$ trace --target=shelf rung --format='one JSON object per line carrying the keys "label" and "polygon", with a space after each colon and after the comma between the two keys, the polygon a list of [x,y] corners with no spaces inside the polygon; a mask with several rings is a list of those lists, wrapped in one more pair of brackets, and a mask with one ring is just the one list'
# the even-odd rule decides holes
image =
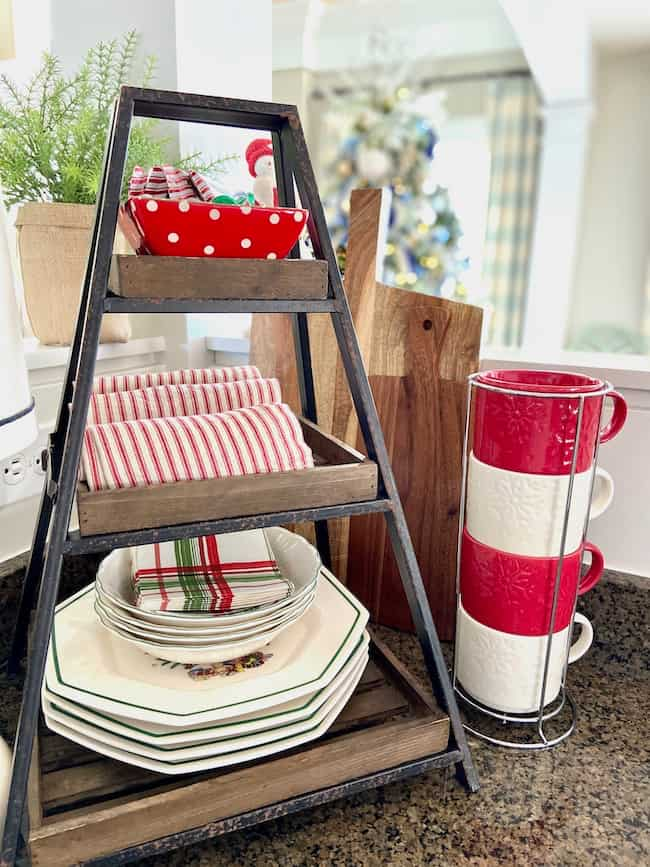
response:
{"label": "shelf rung", "polygon": [[110,295],[105,299],[104,310],[108,313],[231,313],[237,312],[258,313],[335,312],[340,310],[340,303],[334,298],[293,300],[289,299],[175,299],[165,298],[126,298]]}
{"label": "shelf rung", "polygon": [[337,518],[354,515],[366,514],[390,511],[392,507],[391,499],[386,498],[290,511],[267,513],[244,517],[227,518],[162,527],[86,536],[82,536],[76,531],[69,533],[64,548],[65,554],[81,554],[97,552],[133,545],[140,545],[191,537],[231,532],[256,528]]}

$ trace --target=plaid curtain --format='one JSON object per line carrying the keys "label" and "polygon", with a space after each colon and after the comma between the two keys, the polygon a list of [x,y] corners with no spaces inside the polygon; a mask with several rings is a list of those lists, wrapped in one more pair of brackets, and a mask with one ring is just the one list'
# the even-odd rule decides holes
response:
{"label": "plaid curtain", "polygon": [[539,101],[534,83],[528,75],[498,79],[489,83],[488,114],[490,124],[491,172],[482,278],[492,309],[488,333],[489,344],[515,347],[520,344],[527,286],[532,232],[535,210],[535,198],[540,132]]}

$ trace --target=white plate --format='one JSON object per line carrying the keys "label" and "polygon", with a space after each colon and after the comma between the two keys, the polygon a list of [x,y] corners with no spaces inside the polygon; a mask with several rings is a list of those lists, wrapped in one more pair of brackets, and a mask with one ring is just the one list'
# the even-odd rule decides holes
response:
{"label": "white plate", "polygon": [[300,734],[283,738],[271,743],[248,749],[239,749],[229,753],[193,761],[173,762],[165,762],[137,755],[118,748],[81,733],[60,722],[44,710],[45,722],[50,729],[96,752],[135,766],[165,774],[178,774],[189,773],[229,766],[262,758],[299,746],[320,737],[331,727],[353,693],[356,682],[341,693],[335,705],[324,719],[317,725],[311,727]]}
{"label": "white plate", "polygon": [[129,631],[144,630],[154,641],[156,636],[161,639],[178,638],[183,637],[197,639],[209,637],[218,640],[231,636],[238,639],[249,634],[256,634],[265,629],[272,628],[287,619],[308,600],[313,600],[316,585],[312,589],[278,611],[250,622],[230,626],[223,624],[223,615],[214,615],[213,620],[218,621],[211,626],[207,625],[203,628],[176,626],[163,626],[130,616],[126,611],[113,603],[96,587],[96,602],[109,619],[117,621],[117,625]]}
{"label": "white plate", "polygon": [[208,644],[184,645],[173,643],[164,644],[134,637],[133,635],[111,624],[96,608],[95,613],[106,630],[159,660],[194,665],[212,664],[231,660],[260,651],[268,644],[300,619],[306,611],[294,614],[294,616],[274,629],[259,635],[238,640],[228,639],[224,641],[212,640]]}
{"label": "white plate", "polygon": [[45,716],[64,725],[76,732],[93,738],[102,743],[142,757],[168,762],[192,761],[242,750],[256,748],[305,732],[319,725],[339,703],[342,694],[349,694],[350,688],[356,687],[367,664],[368,658],[367,653],[346,676],[336,680],[336,687],[331,696],[310,717],[298,722],[288,723],[276,722],[272,727],[250,734],[243,734],[185,745],[152,747],[130,737],[120,736],[55,706],[44,695],[42,703]]}
{"label": "white plate", "polygon": [[368,659],[369,635],[365,631],[359,642],[332,681],[326,686],[311,694],[274,707],[267,712],[256,712],[243,715],[218,724],[182,729],[122,716],[113,716],[65,699],[52,693],[44,682],[42,690],[43,698],[60,709],[96,726],[122,736],[131,738],[141,743],[156,746],[187,745],[245,734],[251,734],[280,724],[287,725],[303,720],[311,719],[325,701],[337,691],[340,683],[347,678],[360,662]]}
{"label": "white plate", "polygon": [[192,631],[182,633],[178,635],[159,634],[148,630],[145,625],[135,625],[133,621],[125,621],[118,617],[96,597],[94,605],[95,610],[102,621],[106,620],[111,626],[135,639],[171,647],[193,647],[222,646],[226,644],[235,644],[250,639],[262,639],[269,633],[296,619],[304,614],[313,600],[315,593],[304,599],[300,605],[291,609],[289,614],[268,625],[242,631],[224,633],[220,632],[207,635],[201,634],[197,635]]}
{"label": "white plate", "polygon": [[[321,565],[318,551],[303,538],[282,528],[266,528],[265,533],[280,571],[294,586],[294,594],[277,602],[238,612],[220,614],[218,618],[226,618],[230,627],[237,623],[245,623],[280,610],[314,587]],[[98,592],[134,617],[153,623],[201,628],[214,624],[215,615],[210,613],[154,612],[139,608],[134,605],[132,588],[133,556],[131,548],[115,550],[101,562],[96,577]]]}
{"label": "white plate", "polygon": [[57,695],[107,713],[184,728],[204,723],[211,723],[274,707],[315,692],[331,682],[358,642],[368,621],[368,611],[328,570],[322,569],[314,602],[305,616],[265,648],[266,657],[261,667],[246,670],[227,677],[200,670],[201,679],[196,679],[197,669],[158,661],[105,630],[94,615],[92,585],[59,605],[56,611],[47,662],[46,679],[49,690]]}

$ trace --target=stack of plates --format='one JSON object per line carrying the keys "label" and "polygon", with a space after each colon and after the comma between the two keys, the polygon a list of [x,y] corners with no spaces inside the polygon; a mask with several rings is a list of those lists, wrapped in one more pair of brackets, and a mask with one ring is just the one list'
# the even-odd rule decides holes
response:
{"label": "stack of plates", "polygon": [[187,663],[213,663],[244,655],[263,647],[293,625],[307,613],[315,597],[321,563],[318,553],[306,540],[281,528],[269,528],[265,532],[274,558],[282,575],[293,583],[294,590],[291,596],[274,603],[233,613],[210,614],[148,611],[134,606],[132,584],[133,558],[131,549],[116,550],[103,561],[97,573],[95,610],[101,622],[107,630],[138,648],[167,661]]}
{"label": "stack of plates", "polygon": [[[138,642],[103,627],[94,612],[96,587],[90,585],[57,607],[41,698],[47,727],[88,748],[136,766],[171,775],[217,768],[257,759],[301,745],[324,734],[350,698],[368,661],[367,611],[331,573],[321,567],[312,602],[301,616],[263,647],[239,659],[209,664],[179,664],[142,652]],[[286,549],[273,545],[280,568],[295,583],[298,570],[296,564],[310,545],[287,531],[273,531],[275,539],[286,538]],[[103,589],[109,591],[108,581],[102,580]]]}

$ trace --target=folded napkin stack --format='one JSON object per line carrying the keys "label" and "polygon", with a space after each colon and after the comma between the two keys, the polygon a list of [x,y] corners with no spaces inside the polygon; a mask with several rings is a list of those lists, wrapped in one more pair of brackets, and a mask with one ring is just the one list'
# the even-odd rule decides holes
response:
{"label": "folded napkin stack", "polygon": [[88,425],[106,424],[121,421],[152,418],[211,414],[263,404],[276,404],[281,402],[281,389],[277,379],[244,379],[231,382],[189,385],[161,385],[134,390],[92,394],[89,407]]}
{"label": "folded napkin stack", "polygon": [[313,454],[305,442],[300,424],[288,406],[282,403],[279,382],[274,379],[262,379],[258,368],[246,366],[105,377],[96,379],[89,410],[81,457],[81,475],[91,491],[156,485],[165,483],[287,471],[314,467]]}
{"label": "folded napkin stack", "polygon": [[272,603],[288,597],[294,590],[292,583],[281,575],[263,530],[217,535],[144,546],[135,548],[134,577],[134,592],[136,605],[146,610],[226,613]]}
{"label": "folded napkin stack", "polygon": [[163,385],[193,385],[232,382],[251,379],[261,379],[262,375],[256,366],[233,366],[232,367],[195,369],[184,369],[172,371],[150,372],[131,374],[100,376],[94,379],[93,389],[95,393],[103,394],[115,392],[136,390]]}
{"label": "folded napkin stack", "polygon": [[313,466],[313,455],[305,442],[299,422],[288,406],[281,404],[267,404],[218,414],[135,420],[86,427],[81,467],[90,491],[158,485],[163,483],[289,471]]}

